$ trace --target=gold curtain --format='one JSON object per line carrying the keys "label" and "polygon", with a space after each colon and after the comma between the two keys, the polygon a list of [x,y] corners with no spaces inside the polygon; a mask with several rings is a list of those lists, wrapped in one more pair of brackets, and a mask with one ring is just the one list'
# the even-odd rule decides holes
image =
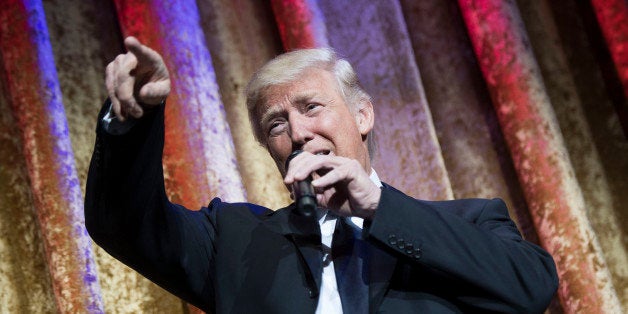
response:
{"label": "gold curtain", "polygon": [[[242,89],[255,69],[282,51],[308,46],[331,46],[353,63],[365,88],[373,95],[376,112],[376,143],[375,167],[382,180],[417,198],[444,199],[471,197],[501,197],[527,239],[545,247],[556,259],[561,282],[551,313],[619,313],[628,308],[628,65],[628,4],[623,0],[559,1],[443,0],[340,0],[114,0],[75,1],[63,0],[6,0],[0,10],[1,85],[0,118],[0,313],[156,312],[181,313],[196,311],[92,245],[83,225],[82,208],[87,169],[93,147],[96,116],[105,97],[104,66],[123,50],[122,38],[132,34],[161,52],[171,71],[174,91],[168,101],[165,158],[166,184],[171,198],[192,208],[203,206],[215,195],[230,201],[248,201],[277,209],[290,201],[273,161],[251,135]],[[227,151],[219,158],[209,158],[208,151]]]}

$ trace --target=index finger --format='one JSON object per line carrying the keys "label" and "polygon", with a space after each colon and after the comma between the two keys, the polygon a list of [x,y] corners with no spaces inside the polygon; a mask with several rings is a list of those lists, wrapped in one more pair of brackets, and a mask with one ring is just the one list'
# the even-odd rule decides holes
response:
{"label": "index finger", "polygon": [[138,64],[144,63],[148,63],[157,64],[161,62],[161,58],[159,54],[155,51],[147,46],[142,44],[138,39],[132,36],[128,36],[130,37],[125,38],[124,43],[128,51],[135,55],[138,60]]}
{"label": "index finger", "polygon": [[304,158],[308,158],[306,156],[311,153],[302,150],[298,150],[291,153],[288,157],[285,163],[284,168],[285,173],[284,176],[284,182],[288,184],[292,183],[294,174],[298,170],[299,166],[299,161]]}
{"label": "index finger", "polygon": [[315,155],[308,152],[304,152],[295,157],[290,163],[289,169],[287,169],[283,183],[290,184],[296,180],[303,180],[310,175],[316,174],[321,175],[327,172],[327,170],[336,167],[347,160],[347,158],[338,156],[320,155]]}

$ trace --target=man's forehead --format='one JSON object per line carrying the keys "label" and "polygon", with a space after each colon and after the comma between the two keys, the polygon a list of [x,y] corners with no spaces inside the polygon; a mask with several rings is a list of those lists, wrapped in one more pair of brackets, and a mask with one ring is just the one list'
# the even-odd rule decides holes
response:
{"label": "man's forehead", "polygon": [[268,107],[282,103],[291,103],[293,104],[306,102],[316,97],[320,94],[321,89],[319,88],[314,89],[308,88],[295,88],[291,89],[283,88],[277,86],[277,88],[270,88],[264,91],[264,95],[259,99],[261,100],[259,104],[261,108]]}
{"label": "man's forehead", "polygon": [[306,104],[319,97],[319,90],[315,89],[294,89],[290,90],[285,88],[269,88],[265,90],[256,107],[256,111],[258,115],[260,122],[262,122],[270,116],[274,116],[286,110],[285,106],[290,106]]}
{"label": "man's forehead", "polygon": [[296,104],[305,103],[313,99],[323,97],[327,94],[339,92],[338,85],[333,74],[325,70],[316,68],[312,68],[305,71],[295,78],[287,82],[270,85],[260,90],[259,100],[255,108],[258,114],[266,110],[270,107],[284,103]]}

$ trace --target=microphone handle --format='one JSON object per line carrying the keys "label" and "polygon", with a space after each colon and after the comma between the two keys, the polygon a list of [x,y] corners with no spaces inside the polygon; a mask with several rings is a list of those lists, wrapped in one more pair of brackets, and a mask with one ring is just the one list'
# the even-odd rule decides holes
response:
{"label": "microphone handle", "polygon": [[316,197],[313,187],[311,183],[312,179],[310,175],[309,177],[302,181],[298,181],[293,184],[293,191],[295,191],[295,197],[297,205],[297,208],[300,214],[305,217],[315,217],[317,204]]}
{"label": "microphone handle", "polygon": [[[302,216],[307,217],[316,217],[316,210],[317,204],[316,195],[313,187],[311,183],[312,179],[311,175],[304,180],[300,181],[295,181],[292,186],[297,208],[297,212]],[[302,152],[302,150],[295,150],[287,157],[285,168],[287,169],[290,162],[293,158]]]}

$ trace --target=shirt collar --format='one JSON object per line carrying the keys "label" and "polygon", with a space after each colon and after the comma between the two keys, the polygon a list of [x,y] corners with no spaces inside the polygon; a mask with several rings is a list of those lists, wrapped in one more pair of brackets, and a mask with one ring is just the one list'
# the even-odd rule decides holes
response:
{"label": "shirt collar", "polygon": [[376,172],[373,168],[371,168],[371,172],[370,177],[371,181],[376,184],[376,186],[380,187],[380,189],[383,185]]}

